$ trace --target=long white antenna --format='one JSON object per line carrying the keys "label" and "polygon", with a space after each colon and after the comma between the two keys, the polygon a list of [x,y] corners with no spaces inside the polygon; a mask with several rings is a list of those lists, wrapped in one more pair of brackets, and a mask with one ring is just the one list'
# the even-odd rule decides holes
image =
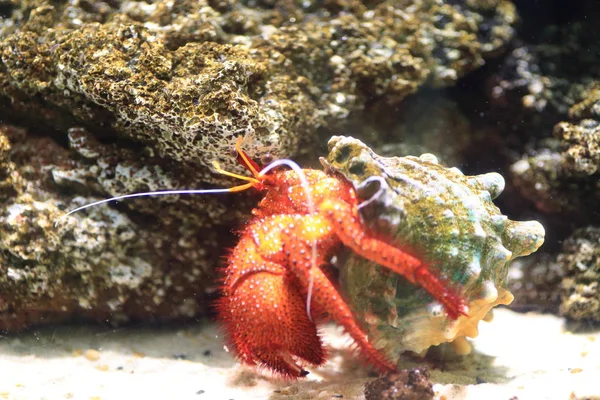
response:
{"label": "long white antenna", "polygon": [[86,204],[69,211],[60,217],[55,222],[55,227],[65,218],[75,213],[91,207],[111,202],[130,198],[151,196],[168,195],[193,194],[208,194],[231,193],[230,189],[182,189],[180,190],[168,190],[160,191],[142,192],[117,196]]}

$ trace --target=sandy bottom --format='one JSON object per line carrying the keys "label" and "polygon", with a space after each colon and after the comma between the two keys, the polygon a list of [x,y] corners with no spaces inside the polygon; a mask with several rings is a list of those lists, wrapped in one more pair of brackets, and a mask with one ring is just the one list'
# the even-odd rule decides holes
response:
{"label": "sandy bottom", "polygon": [[[362,386],[370,374],[348,350],[349,339],[333,326],[324,328],[325,340],[330,346],[330,360],[324,367],[312,371],[305,381],[292,383],[275,379],[237,364],[224,347],[218,331],[212,324],[201,324],[176,328],[135,327],[113,330],[87,326],[64,326],[37,330],[14,336],[0,336],[0,399],[168,399],[211,399],[363,399]],[[447,399],[600,399],[600,331],[573,333],[566,329],[562,320],[554,316],[533,314],[519,314],[500,308],[492,322],[480,324],[480,337],[473,341],[476,351],[468,357],[458,357],[442,352],[436,357],[421,361],[407,358],[405,366],[426,365],[430,370],[437,399]]]}

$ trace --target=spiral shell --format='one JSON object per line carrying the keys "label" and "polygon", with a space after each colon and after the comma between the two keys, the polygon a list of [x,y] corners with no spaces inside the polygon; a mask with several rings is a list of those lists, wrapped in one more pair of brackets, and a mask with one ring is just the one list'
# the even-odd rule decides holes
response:
{"label": "spiral shell", "polygon": [[407,350],[422,354],[431,346],[450,341],[458,354],[469,353],[470,346],[464,337],[477,337],[479,321],[490,317],[490,310],[497,305],[509,304],[514,298],[505,286],[509,261],[534,252],[543,243],[544,229],[538,221],[519,222],[510,220],[491,202],[504,190],[504,178],[495,172],[474,176],[465,176],[458,168],[447,168],[439,164],[435,156],[427,154],[417,157],[380,157],[359,140],[348,137],[335,136],[330,141],[326,166],[349,180],[355,187],[359,196],[364,199],[358,210],[370,230],[413,252],[462,294],[469,304],[469,315],[451,321],[443,311],[442,307],[422,289],[410,284],[407,280],[355,255],[349,255],[347,260],[339,263],[341,284],[359,318],[363,320],[371,341],[393,358]]}

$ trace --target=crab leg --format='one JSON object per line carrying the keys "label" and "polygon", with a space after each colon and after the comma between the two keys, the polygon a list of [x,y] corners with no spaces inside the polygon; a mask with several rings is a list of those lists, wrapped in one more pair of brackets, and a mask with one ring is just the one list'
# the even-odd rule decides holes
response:
{"label": "crab leg", "polygon": [[[395,367],[369,342],[366,335],[356,321],[351,310],[323,271],[318,267],[314,267],[311,249],[312,244],[317,244],[319,257],[316,261],[318,265],[323,265],[325,257],[339,242],[333,233],[326,218],[317,214],[312,215],[290,214],[265,217],[248,229],[244,239],[251,238],[258,255],[266,262],[285,265],[291,279],[289,287],[278,290],[291,290],[296,288],[303,298],[300,306],[295,300],[293,311],[286,315],[278,314],[280,320],[279,324],[287,327],[286,333],[293,331],[293,336],[290,340],[289,348],[297,352],[299,347],[317,345],[309,343],[316,340],[316,332],[309,330],[303,331],[298,325],[297,320],[306,323],[307,317],[305,302],[312,278],[313,286],[311,300],[314,306],[311,313],[316,316],[315,320],[319,321],[324,314],[328,314],[337,322],[345,328],[367,360],[378,370],[387,372],[394,371]],[[268,336],[283,335],[276,327],[271,328],[267,323],[267,315],[262,322],[262,326]],[[249,254],[243,254],[243,259],[248,259]],[[254,292],[249,292],[247,297],[252,297]],[[317,349],[307,350],[305,352],[317,351]]]}
{"label": "crab leg", "polygon": [[218,316],[227,333],[229,343],[239,358],[246,364],[265,366],[287,378],[299,378],[308,374],[295,360],[301,359],[310,364],[319,365],[325,362],[325,353],[315,325],[305,313],[305,300],[295,284],[293,275],[281,264],[265,259],[261,254],[256,244],[249,235],[243,235],[230,257],[225,272],[222,286],[223,294],[217,305]]}
{"label": "crab leg", "polygon": [[319,206],[319,211],[328,218],[338,238],[355,252],[365,258],[373,261],[403,276],[411,282],[422,287],[442,304],[450,318],[455,319],[462,315],[467,315],[468,308],[463,299],[434,274],[421,261],[405,252],[377,238],[370,236],[359,219],[357,212],[344,202],[325,200]]}
{"label": "crab leg", "polygon": [[[395,366],[386,359],[369,341],[367,336],[357,322],[350,308],[332,283],[321,269],[312,267],[310,248],[311,242],[308,238],[319,241],[326,246],[332,236],[332,232],[326,220],[320,215],[304,216],[300,223],[291,228],[290,234],[282,236],[283,242],[283,252],[287,255],[289,268],[297,277],[301,287],[307,292],[312,278],[313,284],[312,299],[317,313],[330,315],[336,322],[343,326],[345,330],[352,338],[368,362],[378,370],[382,372],[391,372],[396,371]],[[321,247],[320,254],[326,254],[328,250]],[[324,260],[319,260],[321,265]]]}

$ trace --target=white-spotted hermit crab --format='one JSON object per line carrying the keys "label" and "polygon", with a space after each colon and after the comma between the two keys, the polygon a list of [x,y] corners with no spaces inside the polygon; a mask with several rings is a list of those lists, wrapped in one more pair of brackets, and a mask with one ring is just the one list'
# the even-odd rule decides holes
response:
{"label": "white-spotted hermit crab", "polygon": [[[317,328],[318,324],[330,319],[340,324],[353,339],[367,362],[380,371],[394,371],[395,364],[373,345],[334,283],[329,279],[328,269],[331,258],[343,244],[357,255],[378,264],[403,277],[406,281],[423,288],[434,301],[442,307],[444,319],[455,320],[468,317],[468,299],[463,296],[460,285],[453,284],[439,273],[444,268],[435,268],[416,254],[408,244],[394,245],[390,239],[366,227],[358,210],[371,201],[360,203],[353,183],[329,167],[326,171],[300,168],[289,160],[278,160],[261,169],[242,149],[239,139],[236,145],[239,162],[251,173],[251,177],[234,174],[223,170],[215,163],[216,172],[247,181],[242,185],[226,189],[160,191],[119,196],[77,208],[66,215],[94,205],[131,197],[166,194],[234,192],[253,188],[266,194],[252,213],[253,217],[242,230],[239,241],[222,269],[222,295],[217,304],[218,316],[234,352],[242,363],[266,368],[287,378],[295,379],[307,375],[304,365],[322,365],[326,360],[326,353]],[[285,165],[292,170],[279,169]]]}

